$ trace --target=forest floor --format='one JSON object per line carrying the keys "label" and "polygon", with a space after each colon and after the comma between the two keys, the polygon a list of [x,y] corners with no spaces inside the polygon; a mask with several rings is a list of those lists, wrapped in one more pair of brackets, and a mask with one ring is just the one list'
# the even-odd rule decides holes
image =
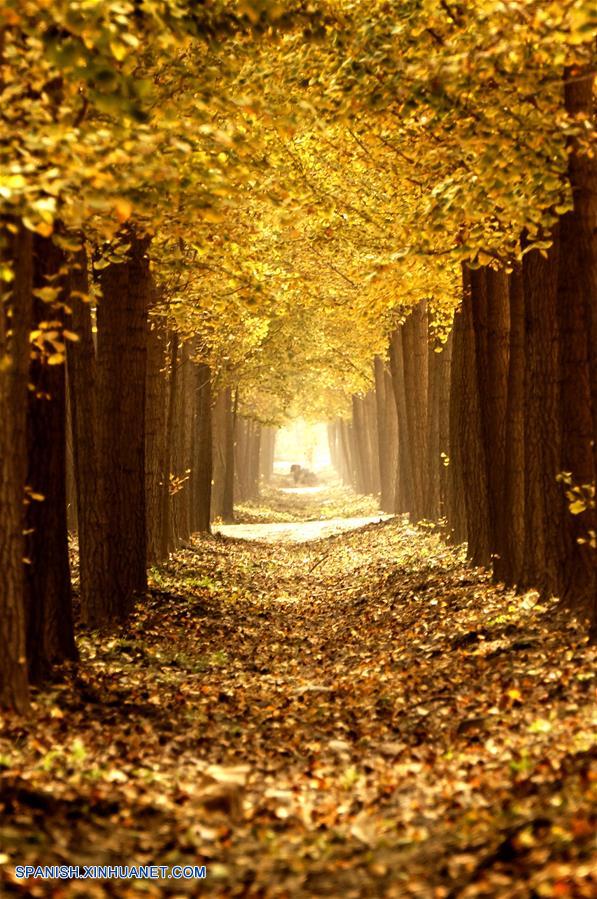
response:
{"label": "forest floor", "polygon": [[[238,540],[224,535],[195,539],[152,575],[150,593],[125,628],[109,637],[80,632],[80,665],[34,696],[33,715],[25,722],[6,715],[0,726],[0,895],[69,897],[74,896],[352,897],[501,897],[587,897],[594,896],[595,796],[594,656],[575,623],[538,604],[535,593],[515,596],[464,563],[462,550],[446,546],[433,528],[414,528],[398,518],[379,522],[373,502],[337,488],[296,494],[270,490],[261,505],[242,507],[239,518],[247,525],[327,519],[376,517],[376,523],[311,542]],[[17,881],[15,864],[207,865],[206,880]]]}

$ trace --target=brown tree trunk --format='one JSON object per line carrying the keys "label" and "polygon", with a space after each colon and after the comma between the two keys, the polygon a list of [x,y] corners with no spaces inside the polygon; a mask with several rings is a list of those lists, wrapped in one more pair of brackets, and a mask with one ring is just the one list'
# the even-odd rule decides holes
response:
{"label": "brown tree trunk", "polygon": [[453,334],[451,331],[439,355],[439,395],[438,399],[439,405],[439,456],[438,460],[439,474],[440,509],[440,517],[447,520],[449,504],[449,467],[448,463],[450,452],[450,385],[452,358]]}
{"label": "brown tree trunk", "polygon": [[348,484],[354,488],[356,487],[356,471],[351,441],[349,431],[349,426],[347,420],[339,419],[339,430],[340,444],[346,472],[344,480],[346,484]]}
{"label": "brown tree trunk", "polygon": [[391,512],[397,512],[399,508],[399,485],[398,480],[399,466],[398,423],[392,377],[387,365],[384,372],[385,390],[385,397],[387,433],[389,442],[389,470],[390,482]]}
{"label": "brown tree trunk", "polygon": [[[571,474],[572,484],[568,486],[568,499],[581,500],[579,505],[570,507],[577,513],[567,516],[566,524],[570,533],[572,550],[566,557],[562,580],[562,599],[589,617],[593,632],[597,634],[597,516],[595,492],[597,468],[597,160],[577,140],[571,140],[569,150],[569,174],[573,195],[574,209],[560,219],[560,269],[558,289],[558,318],[562,350],[561,359],[562,381],[562,470]],[[568,113],[595,123],[594,72],[568,69],[565,75],[565,103]]]}
{"label": "brown tree trunk", "polygon": [[26,411],[27,407],[29,352],[32,299],[32,234],[19,224],[9,233],[5,220],[6,260],[13,268],[12,283],[3,282],[0,306],[0,613],[0,707],[25,712],[29,706],[25,644],[25,615],[23,562],[24,550],[24,512],[23,505],[27,465]]}
{"label": "brown tree trunk", "polygon": [[380,485],[380,508],[385,512],[394,512],[395,496],[395,471],[396,461],[394,457],[394,449],[395,431],[392,427],[395,410],[394,402],[388,403],[388,382],[386,378],[385,366],[381,357],[376,356],[374,360],[375,386],[375,397],[377,408],[377,442]]}
{"label": "brown tree trunk", "polygon": [[[25,587],[27,618],[27,652],[30,682],[39,682],[48,676],[54,664],[78,658],[74,638],[66,511],[66,413],[65,364],[52,364],[54,349],[46,340],[43,355],[37,352],[32,355],[29,373],[31,388],[28,401],[27,428],[27,484],[32,493],[26,507],[26,569]],[[45,302],[35,295],[33,302],[33,328],[47,331],[47,321],[60,323],[51,330],[60,332],[63,325],[63,309],[68,299],[66,279],[66,256],[52,240],[35,235],[33,239],[33,283],[35,289],[60,288],[60,293],[53,302]]]}
{"label": "brown tree trunk", "polygon": [[211,519],[223,519],[223,505],[226,459],[226,438],[227,416],[226,390],[219,390],[216,395],[212,411],[212,454],[213,480],[211,504]]}
{"label": "brown tree trunk", "polygon": [[196,383],[195,392],[195,419],[194,432],[196,436],[195,451],[193,455],[193,529],[203,533],[210,533],[211,492],[213,463],[212,446],[211,370],[208,364],[200,363],[195,366]]}
{"label": "brown tree trunk", "polygon": [[363,495],[369,493],[368,461],[367,457],[366,436],[366,425],[364,416],[363,403],[361,398],[353,394],[352,401],[352,434],[356,467],[356,491]]}
{"label": "brown tree trunk", "polygon": [[177,331],[171,331],[170,336],[168,371],[168,379],[164,469],[162,483],[161,504],[162,508],[161,523],[160,558],[167,559],[170,551],[174,549],[172,535],[172,506],[170,488],[170,478],[172,470],[172,458],[173,436],[175,425],[175,410],[178,376],[178,359],[179,339]]}
{"label": "brown tree trunk", "polygon": [[479,393],[477,355],[482,348],[477,349],[473,303],[483,303],[481,274],[463,269],[462,341],[463,351],[460,382],[456,389],[460,392],[458,432],[456,436],[460,443],[460,448],[467,520],[468,548],[470,560],[476,565],[489,565],[491,560],[490,551],[490,532],[485,445],[483,438],[481,404]]}
{"label": "brown tree trunk", "polygon": [[426,469],[424,473],[424,517],[431,521],[437,521],[440,515],[440,380],[442,372],[443,352],[435,352],[435,347],[430,346],[428,353],[428,395],[426,433],[427,447]]}
{"label": "brown tree trunk", "polygon": [[452,335],[452,354],[450,370],[449,427],[449,447],[447,473],[447,506],[446,510],[448,539],[455,544],[464,543],[468,538],[464,474],[464,456],[463,435],[466,422],[463,404],[463,380],[465,375],[464,316],[462,309],[455,312]]}
{"label": "brown tree trunk", "polygon": [[396,407],[398,426],[398,461],[396,511],[414,513],[415,501],[412,459],[407,410],[407,401],[405,384],[402,331],[402,325],[393,332],[390,342],[390,367]]}
{"label": "brown tree trunk", "polygon": [[234,494],[235,472],[235,447],[238,419],[238,406],[239,396],[236,388],[233,400],[231,388],[226,389],[226,400],[225,461],[222,516],[224,522],[234,522]]}
{"label": "brown tree trunk", "polygon": [[270,484],[273,475],[276,433],[276,428],[271,426],[267,426],[262,429],[261,462],[261,476],[264,484]]}
{"label": "brown tree trunk", "polygon": [[426,515],[424,481],[425,473],[428,469],[427,422],[428,387],[428,353],[427,316],[426,303],[423,301],[414,308],[405,321],[402,328],[404,377],[406,404],[406,413],[412,473],[413,497],[413,508],[409,510],[414,521],[422,520]]}
{"label": "brown tree trunk", "polygon": [[248,498],[249,492],[249,468],[250,422],[245,417],[237,414],[236,421],[234,470],[235,476],[234,499],[235,503],[242,503]]}
{"label": "brown tree trunk", "polygon": [[175,414],[171,436],[172,442],[172,471],[175,480],[172,497],[172,512],[173,546],[177,547],[191,535],[190,516],[191,438],[192,398],[193,368],[190,358],[190,346],[188,341],[184,341],[181,345],[179,354],[175,396]]}
{"label": "brown tree trunk", "polygon": [[545,259],[537,249],[526,253],[523,259],[523,285],[525,304],[525,449],[525,538],[524,561],[521,586],[538,588],[545,595],[558,595],[560,591],[561,573],[566,555],[571,549],[566,538],[564,523],[566,512],[563,492],[556,480],[561,463],[560,382],[559,339],[556,314],[556,302],[558,275],[559,233],[555,228],[552,235],[554,242]]}
{"label": "brown tree trunk", "polygon": [[260,462],[261,440],[261,426],[259,422],[255,421],[250,421],[250,437],[248,442],[247,453],[248,485],[248,498],[255,501],[259,496],[259,482]]}
{"label": "brown tree trunk", "polygon": [[[486,304],[486,316],[482,326],[481,343],[477,345],[477,367],[479,378],[480,404],[487,471],[487,484],[490,530],[490,547],[492,555],[494,577],[498,580],[503,580],[506,572],[507,535],[509,522],[505,514],[504,494],[506,458],[506,425],[508,393],[509,347],[510,316],[508,276],[506,272],[488,269],[484,272]],[[473,294],[474,309],[482,308],[482,303],[476,305],[476,298]]]}
{"label": "brown tree trunk", "polygon": [[69,304],[71,310],[70,327],[79,337],[77,342],[67,341],[67,359],[69,398],[77,505],[79,560],[79,591],[83,623],[90,624],[94,621],[94,609],[103,607],[104,597],[111,588],[109,567],[104,540],[107,525],[106,510],[97,497],[102,495],[98,454],[97,387],[96,350],[93,337],[87,254],[84,247],[72,262],[70,273],[70,293]]}
{"label": "brown tree trunk", "polygon": [[126,616],[131,610],[135,596],[147,590],[147,571],[145,485],[145,406],[147,339],[147,311],[151,288],[147,253],[148,241],[130,232],[127,239],[130,243],[129,258],[122,263],[111,263],[98,273],[102,294],[97,313],[98,341],[98,436],[101,495],[97,501],[102,503],[106,526],[104,537],[111,588],[100,600],[101,605],[90,611],[90,622],[96,625],[109,624]]}
{"label": "brown tree trunk", "polygon": [[[168,384],[166,372],[167,358],[167,328],[162,316],[152,315],[149,320],[146,389],[146,441],[145,445],[146,463],[147,551],[149,565],[156,565],[164,560],[162,541],[164,505],[163,499],[164,481],[167,477],[166,464],[166,429]],[[154,303],[157,298],[154,291]]]}
{"label": "brown tree trunk", "polygon": [[374,390],[370,390],[363,399],[363,404],[364,420],[366,431],[367,463],[368,487],[367,492],[373,496],[379,496],[381,489],[379,462],[379,454],[377,420],[377,409]]}
{"label": "brown tree trunk", "polygon": [[521,580],[523,568],[525,535],[525,445],[524,441],[525,421],[525,316],[523,283],[521,265],[516,265],[510,277],[509,297],[510,309],[510,344],[506,418],[504,488],[504,518],[506,522],[504,565],[500,572],[508,586],[518,585]]}

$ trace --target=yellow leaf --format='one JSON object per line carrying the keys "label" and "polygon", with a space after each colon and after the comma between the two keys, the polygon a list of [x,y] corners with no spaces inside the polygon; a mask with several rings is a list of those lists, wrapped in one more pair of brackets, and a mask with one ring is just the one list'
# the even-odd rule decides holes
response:
{"label": "yellow leaf", "polygon": [[133,207],[131,202],[125,198],[119,198],[114,202],[114,207],[117,217],[120,222],[125,222],[130,218]]}
{"label": "yellow leaf", "polygon": [[64,363],[64,355],[61,353],[53,353],[48,356],[47,361],[49,365],[58,365]]}
{"label": "yellow leaf", "polygon": [[48,222],[41,222],[35,225],[34,230],[39,234],[44,237],[50,237],[53,232],[53,224]]}
{"label": "yellow leaf", "polygon": [[200,210],[199,213],[203,221],[214,223],[220,223],[223,219],[223,215],[215,209],[210,207],[207,207]]}
{"label": "yellow leaf", "polygon": [[110,42],[110,47],[113,55],[117,61],[123,61],[127,54],[128,50],[126,46],[122,44],[115,41]]}

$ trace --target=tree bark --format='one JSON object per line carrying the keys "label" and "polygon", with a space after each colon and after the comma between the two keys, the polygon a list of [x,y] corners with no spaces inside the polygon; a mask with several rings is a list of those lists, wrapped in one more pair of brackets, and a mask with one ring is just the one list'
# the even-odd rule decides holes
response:
{"label": "tree bark", "polygon": [[[562,349],[562,470],[571,474],[572,482],[568,488],[569,499],[581,501],[585,509],[567,517],[566,523],[570,532],[572,552],[566,555],[562,581],[562,599],[589,617],[593,634],[597,635],[597,516],[595,491],[597,468],[597,160],[575,138],[569,144],[569,175],[573,196],[573,210],[560,218],[560,269],[558,289],[558,319]],[[568,114],[595,123],[594,72],[568,69],[565,74],[565,104]],[[570,486],[580,488],[581,497],[572,492]]]}
{"label": "tree bark", "polygon": [[381,357],[376,356],[374,360],[375,388],[375,397],[377,409],[377,435],[378,461],[380,485],[380,508],[385,512],[394,512],[395,492],[393,446],[393,433],[391,429],[391,415],[395,415],[393,401],[391,407],[387,402],[387,383],[385,375],[385,366]]}
{"label": "tree bark", "polygon": [[412,514],[414,510],[415,502],[413,479],[413,468],[409,432],[404,372],[402,329],[400,325],[393,333],[390,342],[390,363],[392,382],[396,407],[398,426],[398,463],[397,478],[396,511]]}
{"label": "tree bark", "polygon": [[465,425],[465,411],[463,407],[463,380],[465,376],[464,317],[462,309],[456,311],[454,318],[452,335],[452,355],[450,371],[449,422],[449,457],[447,471],[447,535],[449,540],[457,545],[468,540],[467,517],[464,476],[464,455],[463,436]]}
{"label": "tree bark", "polygon": [[442,371],[442,364],[444,360],[442,352],[436,352],[434,347],[430,346],[428,352],[428,393],[426,435],[427,446],[426,463],[426,469],[424,473],[424,517],[431,521],[437,521],[440,515],[440,382]]}
{"label": "tree bark", "polygon": [[[33,495],[26,504],[26,568],[25,587],[27,618],[27,652],[30,682],[39,682],[48,677],[54,664],[77,658],[74,633],[69,561],[66,500],[66,409],[65,364],[51,364],[54,349],[46,340],[43,355],[38,352],[32,354],[29,373],[31,387],[28,400],[27,425],[27,484]],[[51,238],[33,237],[33,284],[36,289],[51,287],[61,290],[55,301],[45,302],[35,295],[33,302],[33,328],[45,331],[49,320],[58,324],[52,330],[61,332],[64,322],[63,310],[68,298],[66,276],[67,258]]]}
{"label": "tree bark", "polygon": [[[164,504],[163,500],[164,484],[167,479],[166,456],[166,430],[168,386],[166,370],[167,362],[167,328],[162,316],[154,315],[149,318],[146,390],[146,430],[145,443],[146,469],[147,543],[148,565],[157,565],[167,557],[163,553],[162,535],[164,528]],[[158,300],[153,289],[154,301]]]}
{"label": "tree bark", "polygon": [[508,396],[509,346],[510,321],[508,276],[507,272],[485,269],[486,315],[481,344],[477,353],[477,365],[479,377],[480,404],[487,471],[487,484],[490,530],[490,547],[492,556],[494,577],[498,580],[503,580],[506,572],[507,535],[509,524],[505,514],[506,425]]}
{"label": "tree bark", "polygon": [[571,551],[563,523],[566,512],[563,492],[556,479],[561,465],[560,378],[560,354],[556,310],[559,246],[559,232],[556,227],[552,235],[554,243],[545,257],[536,249],[523,256],[523,284],[525,304],[525,430],[524,434],[525,456],[525,547],[521,586],[538,588],[544,596],[558,595],[561,587],[561,572],[567,552]]}
{"label": "tree bark", "polygon": [[460,382],[457,387],[462,398],[459,404],[460,416],[458,426],[465,500],[467,517],[468,553],[473,564],[486,566],[490,564],[490,529],[487,482],[487,469],[485,447],[483,436],[478,377],[477,352],[482,350],[482,346],[478,349],[476,343],[475,314],[472,303],[483,304],[483,282],[481,274],[472,272],[465,268],[463,272],[462,338],[463,342],[463,352]]}
{"label": "tree bark", "polygon": [[77,535],[79,551],[79,591],[82,621],[90,625],[94,619],[93,609],[101,607],[104,597],[111,588],[109,569],[104,540],[107,524],[104,507],[97,497],[102,495],[98,454],[97,387],[96,350],[93,337],[87,254],[84,246],[71,264],[69,305],[71,309],[70,326],[80,339],[67,342],[68,383],[77,507]]}
{"label": "tree bark", "polygon": [[509,297],[510,311],[510,344],[506,418],[504,488],[504,518],[506,522],[504,565],[500,572],[508,586],[518,585],[522,577],[524,557],[525,529],[525,415],[525,318],[523,282],[521,265],[516,265],[510,277]]}
{"label": "tree bark", "polygon": [[426,516],[424,480],[428,468],[427,421],[428,387],[428,348],[426,303],[423,301],[414,308],[405,321],[402,327],[404,377],[406,403],[407,431],[410,453],[412,476],[412,491],[413,507],[409,510],[414,521],[422,520]]}
{"label": "tree bark", "polygon": [[169,348],[167,402],[164,468],[161,491],[161,525],[160,558],[167,559],[173,547],[172,508],[172,500],[170,490],[170,478],[172,470],[172,458],[173,436],[175,425],[175,409],[178,375],[178,359],[179,339],[177,331],[172,331],[170,335]]}
{"label": "tree bark", "polygon": [[212,452],[212,430],[211,371],[209,365],[203,363],[195,364],[195,421],[194,430],[196,437],[196,447],[193,457],[193,529],[203,533],[210,533],[210,517],[213,461]]}
{"label": "tree bark", "polygon": [[366,426],[363,407],[361,398],[354,395],[352,397],[352,432],[354,444],[354,454],[356,465],[356,491],[364,495],[369,493],[368,460],[368,456],[366,442]]}
{"label": "tree bark", "polygon": [[437,464],[439,468],[440,517],[447,521],[449,502],[449,464],[450,448],[450,388],[452,357],[453,337],[452,330],[439,355],[439,395],[438,399],[439,405],[439,451]]}
{"label": "tree bark", "polygon": [[235,447],[238,418],[238,388],[234,393],[234,400],[232,396],[232,389],[227,387],[226,394],[225,467],[222,514],[223,522],[234,522],[234,494],[235,472]]}
{"label": "tree bark", "polygon": [[100,600],[100,605],[90,611],[90,624],[104,625],[125,617],[130,612],[136,596],[146,590],[147,562],[145,488],[145,401],[147,345],[147,316],[150,287],[149,264],[147,254],[148,240],[139,238],[131,231],[128,236],[130,247],[128,260],[118,263],[111,263],[98,273],[102,294],[97,313],[98,341],[98,435],[101,495],[97,500],[103,504],[103,514],[106,526],[104,538],[111,588]]}
{"label": "tree bark", "polygon": [[[29,706],[25,641],[25,612],[23,558],[24,554],[24,522],[23,505],[27,465],[26,417],[28,385],[29,347],[32,301],[32,235],[22,224],[4,221],[6,256],[13,269],[13,281],[9,284],[3,281],[0,308],[0,457],[0,641],[2,648],[0,655],[0,707],[25,713]],[[8,231],[6,224],[11,224],[16,230]]]}

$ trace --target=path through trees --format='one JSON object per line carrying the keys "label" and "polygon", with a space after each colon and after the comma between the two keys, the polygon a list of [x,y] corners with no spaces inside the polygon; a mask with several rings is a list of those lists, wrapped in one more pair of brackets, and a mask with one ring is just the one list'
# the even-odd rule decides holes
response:
{"label": "path through trees", "polygon": [[[25,748],[7,742],[23,732],[16,720],[2,741],[2,849],[23,864],[206,864],[207,880],[193,887],[208,896],[383,896],[392,897],[538,895],[590,896],[589,856],[591,851],[589,776],[591,665],[582,630],[553,631],[550,614],[531,593],[523,602],[465,564],[463,551],[445,545],[438,533],[388,521],[310,543],[262,543],[198,536],[150,578],[151,594],[118,636],[98,642],[89,631],[79,640],[81,659],[78,675],[39,693]],[[144,882],[144,896],[181,895],[179,882]],[[322,497],[341,509],[338,488]],[[95,883],[93,895],[108,895],[109,886]],[[316,509],[311,498],[303,508],[306,518]],[[73,883],[63,895],[77,894]]]}
{"label": "path through trees", "polygon": [[[319,701],[328,724],[326,750],[300,749],[309,801],[267,794],[265,768],[249,812],[231,787],[227,817],[258,826],[262,806],[282,828],[302,821],[310,861],[352,870],[339,845],[371,853],[356,887],[371,895],[370,876],[394,889],[383,856],[385,795],[393,821],[401,804],[396,771],[430,788],[438,809],[429,822],[424,797],[404,801],[403,834],[390,828],[389,854],[409,850],[413,876],[425,876],[425,845],[448,845],[436,827],[440,808],[460,841],[432,886],[436,899],[452,896],[488,875],[508,894],[513,872],[494,868],[527,850],[542,871],[558,858],[562,864],[521,896],[583,895],[584,807],[563,797],[558,852],[547,804],[554,763],[563,779],[584,777],[583,715],[563,729],[577,734],[575,749],[557,729],[580,709],[586,648],[597,639],[597,220],[596,37],[595,0],[480,0],[467,4],[428,0],[0,0],[0,740],[17,736],[26,770],[55,772],[56,796],[46,780],[46,805],[91,802],[73,762],[95,752],[88,716],[114,736],[111,762],[88,776],[122,790],[140,808],[139,777],[119,766],[129,744],[122,735],[119,702],[151,741],[152,716],[177,728],[160,745],[185,739],[196,723],[217,723],[213,746],[224,757],[237,738],[251,738],[254,710],[271,738],[299,694],[315,734]],[[283,668],[299,642],[306,654],[307,688],[285,680],[286,706],[261,674],[271,676],[275,645]],[[0,752],[0,801],[17,821],[27,788],[9,742],[6,766]],[[231,683],[213,660],[235,650],[248,680],[244,726],[229,712]],[[330,557],[292,545],[296,529],[313,539],[382,514],[391,522],[329,543]],[[168,805],[219,783],[200,774],[197,790],[174,783],[168,760],[155,757]],[[523,823],[501,792],[516,783],[503,765],[517,773],[534,817]],[[267,643],[267,673],[247,668],[245,628]],[[212,642],[198,661],[188,641],[208,599],[220,611],[201,617]],[[280,541],[278,550],[226,542],[232,530],[251,538],[256,524]],[[334,683],[358,682],[358,708],[333,706]],[[344,487],[317,493],[318,479],[330,460]],[[324,831],[343,822],[322,855],[316,855],[317,814]],[[376,739],[408,745],[386,768]],[[189,711],[177,653],[195,668]],[[122,837],[119,813],[99,787],[107,824]],[[329,751],[344,764],[345,796],[327,768]],[[306,891],[312,870],[304,875],[265,869],[278,886],[296,875]],[[368,716],[380,727],[357,751],[339,745],[366,736]],[[337,799],[335,813],[310,794],[317,786]],[[486,819],[483,834],[467,830],[467,813]],[[428,777],[432,742],[441,795]],[[221,859],[229,849],[218,823],[214,839]],[[457,682],[426,687],[425,671]],[[505,715],[503,742],[486,724]],[[464,778],[463,753],[483,758]],[[270,640],[267,617],[291,642]],[[442,730],[442,716],[459,720],[463,731]],[[492,818],[501,801],[514,824]],[[491,795],[490,756],[501,766]],[[491,700],[477,709],[476,681]],[[241,879],[241,855],[225,863]],[[126,684],[108,701],[111,677]],[[216,758],[208,747],[189,768]],[[153,649],[136,646],[142,626]],[[39,730],[48,720],[52,737],[47,747]],[[540,861],[544,831],[552,849]],[[226,607],[221,592],[243,601]],[[328,678],[320,690],[316,661]],[[392,653],[405,653],[407,674]],[[0,842],[0,859],[16,861]]]}

